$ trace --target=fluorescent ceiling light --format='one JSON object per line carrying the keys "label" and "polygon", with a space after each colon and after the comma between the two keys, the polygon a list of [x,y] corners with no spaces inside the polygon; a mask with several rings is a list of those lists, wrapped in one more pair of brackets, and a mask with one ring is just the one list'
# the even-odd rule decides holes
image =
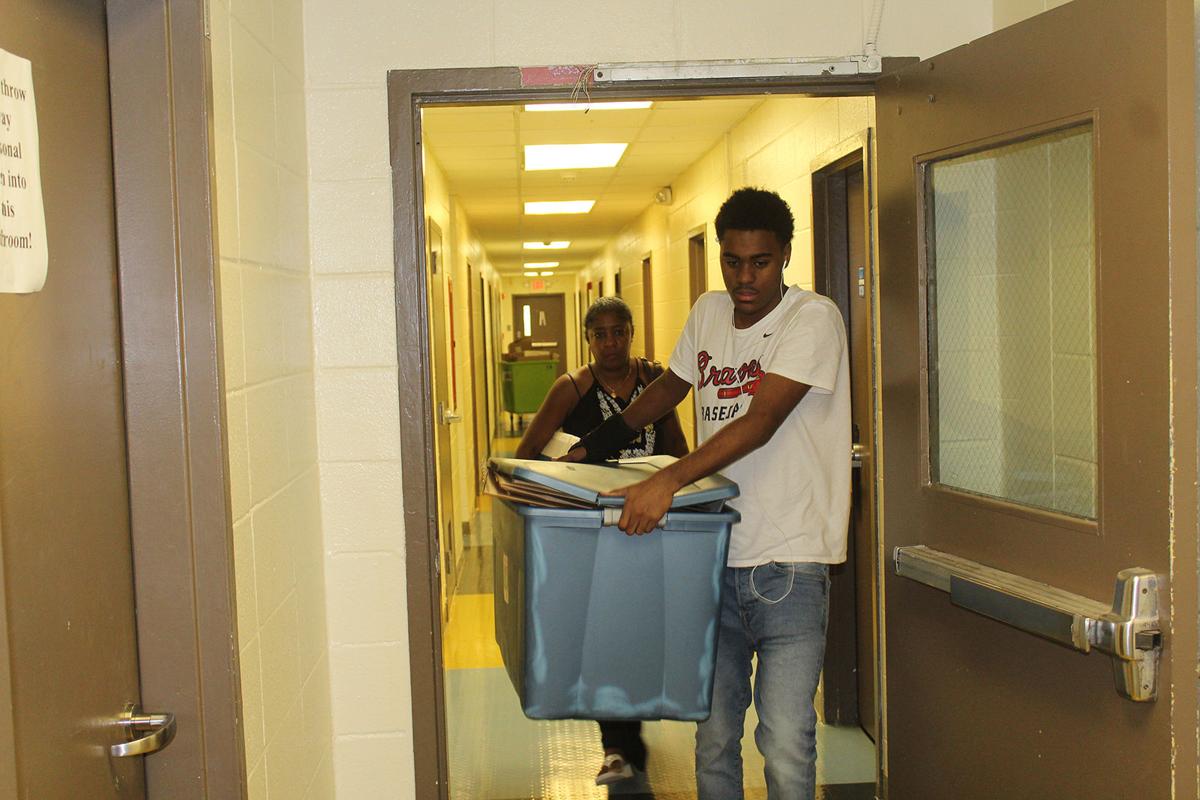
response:
{"label": "fluorescent ceiling light", "polygon": [[550,241],[546,242],[524,242],[524,249],[535,250],[555,250],[566,249],[570,246],[570,241]]}
{"label": "fluorescent ceiling light", "polygon": [[524,267],[528,269],[542,269],[551,268],[559,266],[559,261],[548,261],[546,262],[525,262]]}
{"label": "fluorescent ceiling light", "polygon": [[585,144],[560,144],[524,145],[526,172],[557,169],[575,169],[608,168],[616,165],[627,148],[628,143],[589,143]]}
{"label": "fluorescent ceiling light", "polygon": [[553,276],[555,272],[551,271],[543,271],[539,273],[543,277]]}
{"label": "fluorescent ceiling light", "polygon": [[585,214],[590,212],[596,200],[574,200],[572,201],[527,201],[524,205],[525,213],[529,215],[572,214]]}
{"label": "fluorescent ceiling light", "polygon": [[652,101],[618,101],[616,102],[577,103],[557,103],[525,104],[525,110],[536,112],[606,110],[623,110],[644,109],[652,106]]}
{"label": "fluorescent ceiling light", "polygon": [[525,277],[538,277],[538,273],[535,271],[527,271],[523,273]]}

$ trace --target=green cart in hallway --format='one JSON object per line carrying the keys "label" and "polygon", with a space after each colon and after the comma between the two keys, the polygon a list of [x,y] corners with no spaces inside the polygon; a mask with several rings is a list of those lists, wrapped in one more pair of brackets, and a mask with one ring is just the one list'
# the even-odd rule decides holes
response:
{"label": "green cart in hallway", "polygon": [[501,361],[501,376],[502,406],[504,411],[518,415],[535,413],[541,405],[558,374],[558,364],[556,359],[529,359],[527,360]]}

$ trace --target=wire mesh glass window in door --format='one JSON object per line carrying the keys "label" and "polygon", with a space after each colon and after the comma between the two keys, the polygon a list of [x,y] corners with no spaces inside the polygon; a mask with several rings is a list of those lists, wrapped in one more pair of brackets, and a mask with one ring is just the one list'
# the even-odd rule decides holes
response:
{"label": "wire mesh glass window in door", "polygon": [[1097,468],[1095,258],[1093,206],[1093,138],[1090,124],[930,164],[926,170],[925,195],[931,481],[947,487],[1089,519],[1096,518]]}

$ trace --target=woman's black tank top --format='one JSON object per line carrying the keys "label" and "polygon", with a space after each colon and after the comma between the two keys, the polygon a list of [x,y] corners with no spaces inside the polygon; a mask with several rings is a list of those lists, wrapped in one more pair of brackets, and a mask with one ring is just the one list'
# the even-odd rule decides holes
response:
{"label": "woman's black tank top", "polygon": [[[649,363],[643,359],[637,359],[637,381],[628,401],[609,394],[601,385],[590,365],[587,366],[592,373],[593,386],[581,394],[576,384],[576,390],[579,399],[576,405],[563,421],[562,430],[567,433],[582,437],[616,413],[621,413],[647,386],[646,373],[651,381],[657,377]],[[618,458],[632,458],[658,454],[661,443],[661,421],[644,427],[637,437],[618,453]]]}

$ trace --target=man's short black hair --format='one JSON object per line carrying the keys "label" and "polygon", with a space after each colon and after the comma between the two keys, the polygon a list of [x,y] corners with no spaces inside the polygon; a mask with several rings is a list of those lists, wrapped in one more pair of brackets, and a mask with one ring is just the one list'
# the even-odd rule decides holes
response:
{"label": "man's short black hair", "polygon": [[715,219],[715,225],[718,241],[722,238],[727,230],[766,230],[775,233],[781,248],[790,245],[794,231],[794,218],[787,203],[777,193],[754,187],[743,187],[734,191],[721,207]]}

